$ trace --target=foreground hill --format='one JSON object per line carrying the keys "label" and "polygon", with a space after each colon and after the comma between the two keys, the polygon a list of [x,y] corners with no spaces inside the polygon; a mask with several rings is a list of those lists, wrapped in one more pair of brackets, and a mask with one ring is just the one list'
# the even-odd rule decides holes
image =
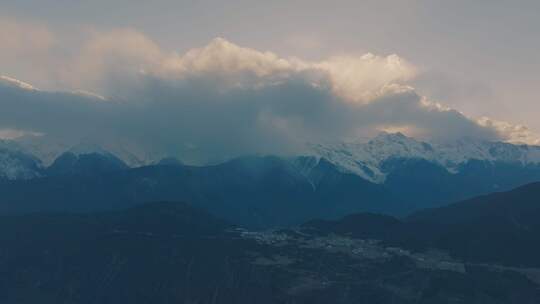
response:
{"label": "foreground hill", "polygon": [[451,248],[457,254],[469,260],[480,260],[518,265],[529,265],[540,266],[540,197],[540,183],[533,183],[507,192],[495,193],[475,198],[437,209],[423,211],[411,216],[409,220],[419,222],[432,223],[448,227],[438,241],[438,247]]}
{"label": "foreground hill", "polygon": [[[0,240],[2,244],[0,288],[0,302],[24,304],[37,303],[103,303],[237,303],[484,303],[538,303],[540,299],[539,285],[531,276],[519,270],[502,268],[496,265],[472,265],[448,256],[442,251],[416,252],[394,246],[390,247],[376,240],[341,234],[324,235],[310,228],[265,232],[252,232],[237,228],[189,205],[173,203],[154,203],[122,211],[80,215],[58,214],[38,214],[0,218]],[[397,220],[365,215],[360,224],[372,228],[375,236],[380,228]]]}
{"label": "foreground hill", "polygon": [[383,240],[389,244],[402,246],[414,250],[425,250],[429,248],[436,248],[447,251],[456,258],[469,263],[494,263],[520,267],[540,267],[540,201],[540,183],[533,183],[507,192],[495,193],[471,199],[440,208],[421,211],[403,220],[381,215],[365,214],[351,215],[337,221],[311,221],[303,226],[325,234],[332,233],[352,236],[358,238],[370,238]]}

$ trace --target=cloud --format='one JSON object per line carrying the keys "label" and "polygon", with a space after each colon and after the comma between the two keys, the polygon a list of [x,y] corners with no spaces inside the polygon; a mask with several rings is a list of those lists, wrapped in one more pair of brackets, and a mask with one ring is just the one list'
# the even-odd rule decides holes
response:
{"label": "cloud", "polygon": [[261,153],[302,153],[306,142],[346,141],[373,135],[382,130],[399,130],[409,135],[427,139],[452,140],[465,136],[489,140],[507,139],[520,133],[510,127],[503,128],[500,123],[472,119],[457,111],[428,100],[418,94],[409,84],[417,73],[415,67],[397,55],[379,56],[374,54],[338,56],[315,62],[294,58],[282,58],[276,54],[238,46],[222,38],[216,38],[204,47],[192,49],[184,54],[164,50],[143,34],[128,28],[109,32],[90,32],[80,48],[62,61],[48,75],[52,83],[63,84],[60,88],[35,90],[32,85],[6,77],[0,80],[0,130],[27,130],[67,142],[92,141],[120,154],[131,153],[134,158],[154,158],[173,155],[194,163],[220,160],[244,154]]}
{"label": "cloud", "polygon": [[[414,77],[416,72],[414,66],[395,54],[387,56],[378,56],[373,54],[334,56],[326,60],[314,62],[293,58],[282,58],[271,52],[261,52],[257,50],[238,46],[222,38],[216,38],[203,48],[195,48],[183,54],[164,50],[144,34],[131,29],[118,29],[106,32],[91,30],[78,33],[82,42],[76,43],[48,29],[44,26],[18,22],[14,20],[0,18],[0,23],[5,29],[0,31],[0,39],[5,40],[0,57],[0,62],[4,67],[13,62],[23,66],[25,61],[41,61],[35,65],[44,70],[37,73],[25,67],[17,68],[10,67],[5,73],[12,71],[18,76],[49,89],[64,90],[81,90],[99,93],[103,95],[114,94],[123,89],[122,85],[129,85],[137,82],[141,76],[149,75],[166,80],[181,80],[198,78],[211,81],[223,88],[239,86],[250,87],[275,84],[300,78],[317,86],[328,86],[337,95],[350,102],[367,103],[389,92],[406,88],[404,83]],[[10,31],[14,31],[17,35],[11,35]]]}
{"label": "cloud", "polygon": [[19,22],[13,19],[2,17],[0,20],[0,39],[2,46],[0,53],[3,59],[7,57],[12,58],[17,55],[32,53],[37,53],[48,52],[53,46],[55,42],[55,35],[46,28],[37,24]]}
{"label": "cloud", "polygon": [[[7,75],[15,78],[24,79],[29,82],[40,82],[39,85],[47,83],[51,83],[51,75],[57,62],[55,51],[56,46],[59,42],[55,33],[41,24],[30,22],[24,22],[10,18],[0,16],[0,74]],[[52,78],[56,78],[53,74]]]}
{"label": "cloud", "polygon": [[166,75],[181,78],[195,78],[199,77],[216,80],[222,85],[226,85],[230,87],[254,87],[268,85],[273,85],[297,79],[308,82],[315,86],[329,86],[335,94],[347,101],[363,103],[368,103],[387,93],[403,91],[406,87],[400,83],[414,77],[415,71],[413,66],[395,54],[384,57],[374,55],[369,53],[361,56],[336,56],[320,62],[309,62],[296,58],[284,59],[271,52],[261,52],[253,49],[241,47],[221,38],[216,38],[204,47],[191,50],[182,56],[176,55],[164,57],[164,61],[151,70],[162,76]]}
{"label": "cloud", "polygon": [[338,56],[319,63],[311,64],[312,68],[321,70],[327,73],[332,84],[332,88],[335,93],[348,100],[364,103],[368,103],[373,100],[388,93],[393,93],[406,91],[410,89],[407,85],[399,85],[414,77],[416,72],[413,66],[395,54],[384,57],[378,56],[369,53],[364,55],[356,57],[350,56]]}
{"label": "cloud", "polygon": [[23,90],[17,87],[0,87],[0,94],[4,97],[0,102],[4,110],[0,114],[0,128],[13,128],[38,131],[54,138],[60,138],[73,143],[83,140],[94,142],[113,150],[123,147],[131,151],[141,151],[137,157],[176,155],[189,162],[198,163],[220,160],[244,154],[263,153],[279,154],[302,153],[305,142],[325,142],[355,139],[359,137],[372,136],[381,130],[392,128],[403,128],[406,134],[421,137],[451,140],[464,135],[488,139],[498,139],[497,134],[490,129],[480,126],[456,111],[428,107],[421,102],[421,97],[412,91],[389,94],[365,105],[360,105],[344,101],[329,89],[317,87],[301,81],[291,81],[269,86],[253,88],[233,88],[223,91],[203,82],[170,82],[148,77],[128,100],[102,100],[91,96],[68,93]]}
{"label": "cloud", "polygon": [[540,145],[540,139],[537,135],[524,125],[517,124],[513,124],[505,121],[495,120],[488,117],[482,117],[477,120],[478,124],[486,128],[493,129],[496,131],[500,138],[512,143],[521,144],[525,144]]}
{"label": "cloud", "polygon": [[37,132],[33,132],[29,131],[12,129],[0,129],[0,140],[10,140],[20,138],[26,136],[42,136],[42,134]]}
{"label": "cloud", "polygon": [[111,83],[118,85],[122,83],[133,83],[140,74],[149,71],[153,73],[162,72],[161,68],[168,59],[159,47],[152,41],[141,33],[128,29],[118,29],[104,33],[92,31],[83,43],[80,50],[71,58],[66,61],[62,82],[66,84],[73,89],[89,91],[112,92],[120,88],[110,87]]}
{"label": "cloud", "polygon": [[[184,54],[164,51],[153,41],[139,32],[128,29],[121,29],[104,33],[92,32],[75,56],[66,59],[56,82],[72,89],[80,89],[99,92],[106,95],[118,92],[120,85],[136,83],[142,77],[149,75],[166,80],[179,80],[194,79],[212,81],[221,88],[240,87],[257,87],[282,83],[300,78],[317,86],[328,86],[337,95],[350,102],[367,103],[388,92],[405,88],[403,83],[415,76],[415,68],[397,55],[381,56],[370,54],[355,56],[335,56],[327,60],[316,62],[305,61],[297,58],[282,58],[271,52],[262,52],[252,49],[238,46],[222,38],[216,38],[204,47],[192,49]],[[57,75],[57,71],[50,75]]]}

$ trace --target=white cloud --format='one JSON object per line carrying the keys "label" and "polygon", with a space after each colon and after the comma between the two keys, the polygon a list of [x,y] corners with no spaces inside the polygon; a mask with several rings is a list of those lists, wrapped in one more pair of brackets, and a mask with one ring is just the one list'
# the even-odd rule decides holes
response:
{"label": "white cloud", "polygon": [[58,42],[55,34],[44,26],[30,22],[23,22],[10,18],[0,16],[0,74],[8,75],[14,77],[24,79],[28,81],[36,82],[44,79],[48,79],[55,63],[53,51]]}
{"label": "white cloud", "polygon": [[395,54],[386,57],[378,56],[369,53],[364,55],[355,57],[351,56],[344,56],[334,57],[326,61],[318,63],[314,63],[310,66],[328,73],[334,91],[341,96],[349,100],[366,103],[386,94],[394,92],[400,92],[407,89],[406,85],[401,85],[415,76],[415,68],[409,63]]}
{"label": "white cloud", "polygon": [[42,133],[29,131],[13,129],[7,129],[0,129],[0,140],[8,140],[20,138],[26,136],[40,136],[44,135]]}
{"label": "white cloud", "polygon": [[358,56],[336,56],[324,61],[316,62],[305,61],[297,58],[284,59],[271,52],[261,52],[253,49],[241,47],[221,38],[216,38],[207,46],[188,51],[185,55],[170,57],[160,68],[181,76],[221,77],[220,81],[236,86],[273,84],[295,78],[300,78],[317,86],[330,86],[335,94],[347,101],[363,103],[368,103],[385,94],[402,91],[407,87],[401,84],[412,78],[415,74],[415,68],[403,59],[396,55],[385,56],[377,56],[370,53]]}
{"label": "white cloud", "polygon": [[60,82],[65,84],[74,90],[104,93],[111,90],[110,86],[111,82],[132,82],[143,70],[157,70],[167,59],[158,46],[143,34],[129,29],[118,29],[113,31],[102,33],[91,30],[80,48],[72,58],[68,58],[64,64]]}
{"label": "white cloud", "polygon": [[252,49],[240,47],[222,38],[216,38],[203,48],[192,49],[175,61],[173,67],[180,72],[199,74],[207,73],[220,74],[226,76],[245,73],[251,73],[257,77],[268,77],[274,75],[285,74],[297,71],[299,67],[285,59],[279,58],[276,54],[269,52],[262,52]]}
{"label": "white cloud", "polygon": [[122,139],[123,145],[138,154],[177,155],[187,160],[200,161],[214,160],[249,153],[289,153],[301,150],[305,142],[348,140],[363,136],[369,136],[380,130],[398,130],[412,136],[449,140],[465,136],[491,140],[520,138],[528,140],[534,137],[521,128],[487,120],[476,121],[459,112],[421,97],[409,84],[416,74],[416,68],[398,55],[381,56],[372,54],[356,56],[336,56],[316,62],[293,58],[283,58],[273,53],[238,46],[222,38],[215,39],[206,46],[180,54],[165,50],[143,34],[128,28],[107,32],[90,32],[79,49],[60,61],[55,57],[45,66],[51,70],[45,80],[60,85],[52,90],[29,91],[34,86],[3,76],[2,81],[11,85],[0,87],[0,129],[10,136],[17,135],[12,130],[35,130],[50,137],[63,138],[72,142],[83,139],[111,143]]}
{"label": "white cloud", "polygon": [[55,35],[49,30],[41,25],[25,22],[26,23],[20,22],[10,18],[0,17],[0,41],[2,45],[0,49],[0,54],[2,58],[11,57],[18,55],[31,53],[46,52],[52,48],[55,42]]}
{"label": "white cloud", "polygon": [[132,81],[142,75],[148,75],[170,81],[197,78],[213,81],[221,87],[257,87],[276,84],[296,79],[312,83],[315,86],[330,87],[335,94],[347,101],[366,104],[387,93],[403,91],[407,87],[402,84],[415,75],[415,68],[397,55],[381,56],[370,54],[355,56],[335,56],[327,60],[316,62],[305,61],[297,58],[282,58],[271,52],[262,52],[252,49],[238,46],[222,38],[216,38],[204,47],[192,49],[182,55],[162,50],[157,44],[142,34],[132,30],[125,29],[104,33],[94,33],[70,65],[64,78],[73,87],[106,93],[112,90],[107,86],[111,81],[120,82]]}
{"label": "white cloud", "polygon": [[90,31],[80,33],[82,43],[77,48],[70,40],[42,26],[5,19],[0,19],[0,40],[3,46],[0,52],[0,61],[4,66],[12,62],[23,66],[25,61],[39,60],[40,71],[36,72],[27,67],[18,69],[12,67],[7,71],[15,71],[19,78],[28,79],[35,83],[42,84],[48,89],[77,90],[96,92],[103,95],[114,94],[120,85],[134,83],[143,75],[150,75],[166,80],[178,80],[197,77],[215,81],[222,87],[258,87],[298,79],[323,87],[329,86],[335,94],[347,101],[366,104],[387,93],[403,90],[403,84],[415,76],[415,67],[397,55],[381,56],[369,54],[354,56],[335,56],[323,61],[313,62],[295,58],[283,58],[271,52],[263,52],[253,49],[238,46],[222,38],[216,38],[204,47],[191,49],[184,54],[164,50],[144,34],[131,29],[119,29],[106,32]]}
{"label": "white cloud", "polygon": [[503,140],[513,143],[524,144],[536,145],[540,145],[540,137],[524,125],[517,124],[513,124],[505,121],[495,120],[488,117],[482,117],[477,120],[478,124],[487,128],[494,129],[499,135]]}

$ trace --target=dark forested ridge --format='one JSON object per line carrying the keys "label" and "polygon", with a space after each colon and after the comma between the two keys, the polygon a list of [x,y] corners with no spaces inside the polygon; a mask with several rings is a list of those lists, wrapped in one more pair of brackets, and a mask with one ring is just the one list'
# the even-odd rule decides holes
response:
{"label": "dark forested ridge", "polygon": [[[504,268],[495,264],[468,263],[441,250],[414,250],[385,243],[391,241],[384,228],[395,229],[405,224],[392,218],[368,214],[352,216],[337,222],[312,222],[299,228],[264,232],[251,232],[217,219],[196,207],[181,203],[152,203],[122,211],[88,214],[42,214],[2,217],[0,221],[0,241],[3,245],[0,261],[0,303],[34,303],[321,303],[539,303],[540,295],[534,269]],[[388,240],[380,242],[378,235]]]}
{"label": "dark forested ridge", "polygon": [[428,248],[436,248],[447,251],[460,260],[472,263],[495,263],[511,266],[540,267],[540,225],[538,220],[540,216],[540,183],[534,183],[506,192],[494,193],[449,205],[441,208],[423,210],[401,220],[388,216],[372,214],[354,214],[337,221],[316,220],[308,222],[303,226],[325,234],[336,233],[361,238],[371,238],[385,241],[389,244],[401,246],[414,250],[424,250]]}
{"label": "dark forested ridge", "polygon": [[87,212],[120,209],[152,201],[188,201],[232,222],[255,228],[283,227],[300,224],[308,220],[318,218],[333,219],[359,212],[373,212],[399,216],[409,214],[415,210],[441,206],[463,199],[495,191],[501,191],[533,181],[540,180],[540,167],[532,165],[471,161],[465,164],[458,173],[451,173],[438,165],[425,160],[403,159],[390,159],[382,167],[389,172],[386,181],[381,184],[373,183],[357,175],[345,172],[323,158],[319,160],[308,157],[300,157],[292,160],[273,156],[260,157],[256,156],[239,158],[217,165],[197,167],[184,165],[180,162],[169,159],[156,165],[138,168],[128,168],[118,159],[110,155],[90,154],[76,156],[67,152],[47,169],[38,173],[41,177],[23,180],[0,181],[0,214],[17,214],[41,211]]}

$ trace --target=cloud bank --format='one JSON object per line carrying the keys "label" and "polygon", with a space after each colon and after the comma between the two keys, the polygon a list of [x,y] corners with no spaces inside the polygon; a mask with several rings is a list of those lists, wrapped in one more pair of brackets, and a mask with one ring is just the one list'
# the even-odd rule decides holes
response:
{"label": "cloud bank", "polygon": [[[382,130],[403,132],[411,136],[436,140],[454,140],[465,136],[487,140],[533,140],[534,136],[525,128],[486,119],[472,119],[457,111],[427,100],[408,85],[418,72],[413,65],[397,55],[380,56],[372,54],[335,56],[318,62],[307,61],[297,58],[283,58],[271,52],[264,52],[239,46],[222,38],[216,38],[207,45],[181,54],[164,50],[146,36],[133,30],[122,29],[106,33],[90,32],[80,47],[61,60],[42,53],[43,61],[56,63],[43,83],[61,86],[39,90],[29,84],[7,76],[0,77],[0,130],[0,134],[36,134],[69,142],[90,141],[115,150],[124,149],[139,158],[173,155],[194,163],[220,160],[244,154],[261,153],[301,153],[306,142],[349,141],[372,135]],[[6,44],[7,48],[20,48],[21,42]],[[2,65],[10,51],[0,53]]]}

